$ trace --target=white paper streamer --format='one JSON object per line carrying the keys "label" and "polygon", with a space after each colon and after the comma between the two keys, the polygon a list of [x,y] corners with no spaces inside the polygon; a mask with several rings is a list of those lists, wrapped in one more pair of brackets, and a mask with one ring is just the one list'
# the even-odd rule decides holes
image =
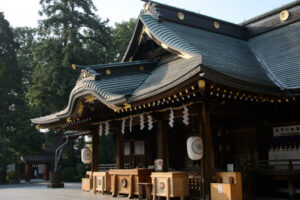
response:
{"label": "white paper streamer", "polygon": [[148,130],[151,130],[153,127],[153,119],[151,115],[149,115],[147,116],[148,120]]}
{"label": "white paper streamer", "polygon": [[125,119],[122,120],[122,125],[121,130],[122,134],[125,134]]}
{"label": "white paper streamer", "polygon": [[145,124],[144,120],[144,116],[142,113],[140,116],[140,130],[143,130],[145,126],[144,122]]}
{"label": "white paper streamer", "polygon": [[99,129],[99,133],[98,131],[99,136],[102,136],[103,134],[103,127],[101,123],[100,122]]}
{"label": "white paper streamer", "polygon": [[187,107],[185,106],[184,105],[183,114],[183,122],[185,125],[189,125],[189,115],[188,111],[189,111]]}
{"label": "white paper streamer", "polygon": [[170,110],[169,121],[169,126],[172,127],[174,126],[174,113],[172,109]]}
{"label": "white paper streamer", "polygon": [[105,122],[105,135],[108,135],[109,133],[109,128],[110,130],[109,123],[107,122]]}
{"label": "white paper streamer", "polygon": [[133,118],[134,117],[130,116],[130,122],[129,120],[130,124],[129,127],[129,131],[132,132],[132,124]]}

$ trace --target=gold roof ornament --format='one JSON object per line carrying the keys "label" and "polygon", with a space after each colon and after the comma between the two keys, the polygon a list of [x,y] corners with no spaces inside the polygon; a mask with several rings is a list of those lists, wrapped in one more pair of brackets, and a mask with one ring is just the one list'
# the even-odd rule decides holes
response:
{"label": "gold roof ornament", "polygon": [[83,78],[87,77],[87,73],[84,69],[82,72],[82,76]]}
{"label": "gold roof ornament", "polygon": [[287,10],[283,10],[282,12],[281,10],[279,17],[281,21],[286,21],[289,17],[289,12]]}
{"label": "gold roof ornament", "polygon": [[111,73],[111,72],[108,68],[106,71],[107,76],[108,75],[112,74]]}
{"label": "gold roof ornament", "polygon": [[215,29],[219,29],[220,27],[220,26],[219,22],[215,21],[213,24],[213,25]]}
{"label": "gold roof ornament", "polygon": [[150,10],[150,3],[147,3],[144,8],[145,12],[146,11]]}
{"label": "gold roof ornament", "polygon": [[161,47],[165,49],[168,49],[168,45],[164,43],[161,43]]}
{"label": "gold roof ornament", "polygon": [[178,12],[178,17],[180,20],[184,20],[184,14],[182,12]]}

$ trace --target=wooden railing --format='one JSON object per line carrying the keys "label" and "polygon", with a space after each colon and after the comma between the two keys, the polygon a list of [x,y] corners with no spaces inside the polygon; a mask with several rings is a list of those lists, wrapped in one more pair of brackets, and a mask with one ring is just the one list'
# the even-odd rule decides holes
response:
{"label": "wooden railing", "polygon": [[254,169],[271,170],[279,170],[292,171],[299,170],[300,172],[300,160],[298,159],[289,159],[285,160],[259,160],[255,162],[254,163]]}
{"label": "wooden railing", "polygon": [[100,164],[98,165],[99,171],[102,171],[111,169],[115,169],[116,167],[116,165],[114,164]]}
{"label": "wooden railing", "polygon": [[[98,165],[99,171],[103,171],[111,169],[116,169],[116,164],[100,164]],[[123,168],[124,166],[124,169],[136,168],[134,167],[132,167],[128,164],[124,164]]]}

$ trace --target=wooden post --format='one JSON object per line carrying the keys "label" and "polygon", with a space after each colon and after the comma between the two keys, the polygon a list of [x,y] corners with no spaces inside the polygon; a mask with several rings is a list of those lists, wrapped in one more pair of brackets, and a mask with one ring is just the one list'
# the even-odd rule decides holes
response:
{"label": "wooden post", "polygon": [[92,132],[92,155],[93,153],[92,158],[92,171],[98,171],[99,169],[98,165],[99,163],[99,137],[98,130],[97,132],[96,130]]}
{"label": "wooden post", "polygon": [[118,129],[115,129],[116,133],[116,139],[115,148],[115,152],[116,168],[119,169],[123,169],[124,167],[124,135],[122,133],[120,128],[116,128]]}
{"label": "wooden post", "polygon": [[159,159],[163,159],[163,171],[167,171],[168,169],[168,138],[167,127],[168,123],[165,121],[164,121],[163,117],[159,117],[158,120],[157,141],[157,158]]}
{"label": "wooden post", "polygon": [[48,182],[49,178],[50,164],[49,162],[45,162],[45,168],[43,174],[43,180],[47,180]]}
{"label": "wooden post", "polygon": [[153,190],[152,188],[153,192],[153,200],[156,200],[156,196],[157,190],[156,192],[157,187],[156,182],[156,177],[152,178],[152,184]]}
{"label": "wooden post", "polygon": [[117,181],[117,174],[116,176],[115,174],[111,176],[111,179],[112,183],[111,184],[111,188],[112,196],[115,197],[117,196],[117,188],[118,190],[117,186],[118,188]]}
{"label": "wooden post", "polygon": [[26,163],[25,164],[25,182],[30,182],[30,171],[31,167],[29,166],[32,164]]}
{"label": "wooden post", "polygon": [[211,127],[210,118],[210,114],[207,112],[206,107],[203,102],[202,109],[202,115],[200,123],[200,132],[202,136],[203,140],[203,152],[204,154],[202,162],[203,174],[203,188],[202,192],[204,200],[210,199],[210,183],[212,183],[213,172],[214,166],[214,152],[212,138]]}

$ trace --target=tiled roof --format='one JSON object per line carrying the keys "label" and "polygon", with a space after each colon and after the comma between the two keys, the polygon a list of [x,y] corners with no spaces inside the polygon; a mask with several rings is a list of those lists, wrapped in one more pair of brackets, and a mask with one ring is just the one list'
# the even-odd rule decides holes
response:
{"label": "tiled roof", "polygon": [[129,98],[127,102],[132,102],[159,94],[171,89],[187,80],[201,71],[201,56],[196,56],[190,59],[183,59],[181,58],[173,59],[166,63],[158,63],[158,66],[152,71],[150,76],[145,80],[141,86],[136,89]]}
{"label": "tiled roof", "polygon": [[[277,13],[272,12],[272,22],[276,23],[276,28],[269,27],[263,32],[248,35],[248,25],[239,25],[233,24],[176,8],[149,1],[141,15],[133,38],[124,57],[124,62],[134,57],[134,49],[138,44],[143,25],[146,29],[145,33],[155,42],[172,53],[182,56],[187,55],[190,59],[178,58],[171,60],[166,63],[153,61],[142,61],[134,60],[130,62],[112,63],[80,67],[90,76],[86,77],[81,76],[74,89],[72,90],[67,108],[60,112],[40,118],[32,119],[32,123],[41,124],[55,122],[70,115],[75,101],[78,97],[91,94],[107,106],[129,103],[153,96],[175,87],[201,71],[204,72],[203,77],[209,80],[240,89],[244,89],[276,95],[287,94],[285,90],[290,90],[291,94],[295,94],[296,89],[300,90],[300,28],[299,1],[288,6],[292,14],[292,22],[279,22],[274,17]],[[255,23],[267,23],[265,18],[261,19],[255,19]],[[107,69],[118,72],[110,75],[104,75]],[[214,27],[213,22],[219,22],[218,28]],[[186,16],[181,19],[178,14]],[[255,31],[259,30],[254,27]],[[143,70],[139,67],[143,66]]]}
{"label": "tiled roof", "polygon": [[238,79],[252,83],[270,86],[275,86],[265,73],[264,70],[249,47],[247,41],[199,29],[167,21],[158,21],[150,15],[141,15],[140,17],[150,32],[162,42],[171,47],[181,52],[189,53],[189,54],[202,56],[202,64],[216,71],[232,77]]}
{"label": "tiled roof", "polygon": [[300,89],[300,22],[297,22],[272,31],[258,36],[254,38],[249,41],[251,49],[252,49],[259,61],[262,68],[264,68],[266,72],[272,80],[278,87],[289,90],[294,89]]}

